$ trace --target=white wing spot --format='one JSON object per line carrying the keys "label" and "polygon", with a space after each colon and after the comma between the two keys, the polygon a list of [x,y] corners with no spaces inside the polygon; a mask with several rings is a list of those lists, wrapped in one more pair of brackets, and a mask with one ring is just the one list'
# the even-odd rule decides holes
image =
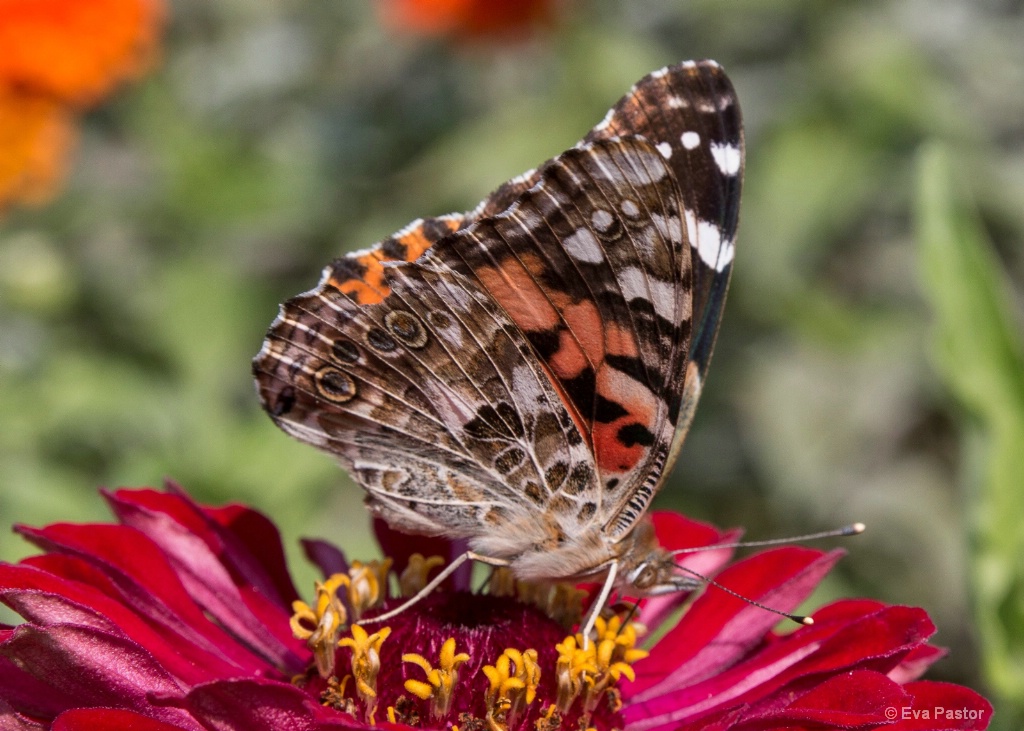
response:
{"label": "white wing spot", "polygon": [[654,154],[646,151],[638,150],[634,156],[633,165],[623,166],[621,170],[627,180],[635,186],[644,186],[656,183],[665,177],[669,171],[660,154]]}
{"label": "white wing spot", "polygon": [[598,231],[604,233],[610,229],[614,222],[614,217],[609,211],[602,209],[596,209],[591,215],[591,223]]}
{"label": "white wing spot", "polygon": [[721,271],[732,262],[734,255],[734,243],[730,240],[723,240],[720,227],[713,223],[697,219],[693,211],[685,210],[688,237],[692,248],[696,250],[702,261],[716,271]]}
{"label": "white wing spot", "polygon": [[575,259],[590,263],[600,263],[604,258],[604,253],[598,240],[589,229],[581,227],[572,234],[564,239],[563,244],[566,251]]}
{"label": "white wing spot", "polygon": [[739,171],[741,163],[741,156],[739,147],[727,144],[721,145],[711,143],[711,152],[719,168],[724,175],[729,176],[735,176]]}
{"label": "white wing spot", "polygon": [[666,160],[671,159],[672,153],[672,148],[670,144],[666,142],[660,142],[656,147],[659,152]]}
{"label": "white wing spot", "polygon": [[682,225],[680,220],[675,217],[667,217],[656,214],[652,214],[651,219],[662,238],[668,240],[673,243],[678,244],[682,242]]}
{"label": "white wing spot", "polygon": [[656,313],[662,317],[674,321],[676,316],[678,289],[674,283],[661,281],[650,277],[645,271],[637,267],[626,267],[615,274],[621,288],[623,297],[629,302],[634,299],[639,299],[650,301]]}
{"label": "white wing spot", "polygon": [[667,97],[666,101],[667,105],[670,109],[679,109],[686,108],[689,106],[688,101],[677,95]]}
{"label": "white wing spot", "polygon": [[625,199],[620,206],[623,213],[627,216],[633,218],[639,216],[640,210],[636,203],[633,200]]}
{"label": "white wing spot", "polygon": [[699,146],[700,142],[700,136],[697,132],[691,131],[686,131],[681,136],[681,142],[685,149],[692,150]]}

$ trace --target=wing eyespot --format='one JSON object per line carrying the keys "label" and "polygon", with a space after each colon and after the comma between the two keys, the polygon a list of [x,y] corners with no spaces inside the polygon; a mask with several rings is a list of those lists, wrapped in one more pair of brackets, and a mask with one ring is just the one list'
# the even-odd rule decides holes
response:
{"label": "wing eyespot", "polygon": [[361,354],[357,345],[350,340],[339,338],[331,343],[331,350],[332,354],[337,361],[348,364],[353,364],[359,361]]}
{"label": "wing eyespot", "polygon": [[315,373],[314,380],[318,393],[332,403],[347,403],[356,397],[358,390],[354,378],[332,366],[324,366]]}
{"label": "wing eyespot", "polygon": [[418,349],[424,347],[428,341],[427,331],[417,317],[406,311],[397,310],[388,313],[384,319],[384,323],[392,335],[409,348]]}
{"label": "wing eyespot", "polygon": [[397,349],[398,344],[392,336],[380,328],[372,328],[366,332],[365,338],[368,345],[374,350],[381,353],[391,353]]}

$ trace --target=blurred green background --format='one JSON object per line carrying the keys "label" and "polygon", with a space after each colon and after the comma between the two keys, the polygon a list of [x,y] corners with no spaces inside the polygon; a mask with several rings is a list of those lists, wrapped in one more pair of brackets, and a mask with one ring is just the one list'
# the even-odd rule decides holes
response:
{"label": "blurred green background", "polygon": [[[730,72],[745,111],[748,157],[737,265],[709,384],[679,463],[659,503],[726,526],[745,525],[750,538],[779,537],[861,520],[869,525],[819,596],[863,595],[927,608],[940,628],[935,641],[952,651],[928,676],[969,684],[997,699],[996,728],[1019,728],[1024,697],[1024,374],[1021,356],[1024,205],[1024,3],[1012,0],[802,0],[564,1],[554,26],[518,42],[399,35],[381,24],[370,2],[173,1],[162,65],[87,117],[72,176],[60,198],[40,210],[10,212],[0,225],[0,511],[4,524],[107,519],[95,487],[156,485],[171,476],[204,502],[245,501],[281,524],[290,550],[301,535],[338,539],[353,556],[373,554],[359,491],[329,459],[279,433],[258,407],[248,367],[281,300],[315,285],[321,268],[338,253],[368,245],[416,217],[470,209],[496,185],[573,145],[636,80],[651,70],[686,58],[715,57]],[[29,551],[17,538],[3,534],[0,555],[11,561]],[[292,550],[303,588],[313,579]]]}

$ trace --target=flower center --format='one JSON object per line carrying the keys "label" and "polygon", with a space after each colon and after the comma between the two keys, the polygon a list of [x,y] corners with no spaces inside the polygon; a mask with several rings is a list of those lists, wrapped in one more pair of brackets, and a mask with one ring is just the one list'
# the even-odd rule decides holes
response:
{"label": "flower center", "polygon": [[[458,731],[547,731],[622,728],[617,683],[634,678],[632,663],[648,654],[636,647],[637,626],[615,617],[597,620],[597,636],[584,649],[582,635],[566,634],[566,625],[579,622],[584,593],[570,586],[539,586],[515,582],[507,572],[494,572],[486,594],[436,592],[391,619],[388,626],[345,624],[358,597],[370,597],[374,592],[352,590],[359,576],[371,575],[376,583],[377,599],[358,608],[363,617],[397,606],[402,599],[384,600],[390,562],[383,562],[384,572],[353,563],[349,576],[337,575],[318,585],[316,608],[296,601],[292,629],[313,650],[315,668],[294,682],[319,698],[323,704],[371,723],[382,720],[427,728],[452,728]],[[427,574],[442,562],[421,556],[413,559],[398,581],[404,594],[414,594],[426,584]]]}

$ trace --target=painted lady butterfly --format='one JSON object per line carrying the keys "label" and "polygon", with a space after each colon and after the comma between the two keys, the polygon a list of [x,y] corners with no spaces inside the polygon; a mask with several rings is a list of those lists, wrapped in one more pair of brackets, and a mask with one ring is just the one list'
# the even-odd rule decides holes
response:
{"label": "painted lady butterfly", "polygon": [[642,79],[576,147],[501,186],[472,212],[419,220],[367,250],[346,255],[325,268],[319,287],[285,302],[253,364],[262,405],[284,431],[336,456],[366,491],[369,510],[399,530],[468,539],[473,558],[511,567],[517,577],[529,580],[604,580],[601,605],[615,586],[633,594],[651,595],[694,586],[656,542],[645,512],[676,457],[698,402],[719,324],[732,266],[744,154],[740,113],[734,90],[718,63],[702,60],[662,69]]}

